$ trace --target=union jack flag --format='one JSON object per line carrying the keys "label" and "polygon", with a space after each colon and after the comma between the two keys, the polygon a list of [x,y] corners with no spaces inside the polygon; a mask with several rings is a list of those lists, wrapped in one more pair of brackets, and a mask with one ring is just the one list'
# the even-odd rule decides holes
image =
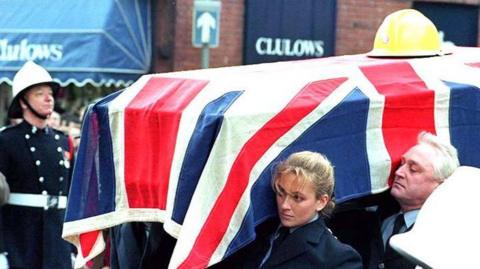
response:
{"label": "union jack flag", "polygon": [[381,192],[388,189],[390,176],[399,162],[401,154],[414,144],[418,133],[426,130],[448,139],[458,148],[461,165],[480,166],[480,48],[458,48],[451,56],[410,59],[374,59],[361,55],[190,71],[144,76],[127,89],[111,94],[89,107],[82,129],[82,137],[75,166],[63,233],[63,237],[79,248],[78,267],[105,248],[100,230],[126,222],[135,221],[163,222],[165,230],[177,239],[169,268],[204,268],[220,261],[255,239],[255,226],[276,214],[274,198],[270,185],[271,171],[277,163],[295,151],[308,150],[324,153],[335,166],[335,194],[337,202]]}

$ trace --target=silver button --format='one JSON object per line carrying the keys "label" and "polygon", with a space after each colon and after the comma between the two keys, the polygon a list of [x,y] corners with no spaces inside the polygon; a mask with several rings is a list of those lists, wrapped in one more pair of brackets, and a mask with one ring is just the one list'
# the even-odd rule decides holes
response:
{"label": "silver button", "polygon": [[39,177],[39,182],[43,183],[44,181],[44,177]]}
{"label": "silver button", "polygon": [[57,134],[54,136],[55,140],[59,140],[60,138],[61,137]]}
{"label": "silver button", "polygon": [[62,182],[64,179],[64,177],[59,177],[59,181]]}
{"label": "silver button", "polygon": [[30,151],[33,152],[35,152],[36,148],[34,147],[30,147]]}
{"label": "silver button", "polygon": [[61,147],[57,147],[57,152],[62,152],[62,148]]}
{"label": "silver button", "polygon": [[41,162],[40,160],[36,160],[35,164],[37,165],[35,166],[40,166]]}
{"label": "silver button", "polygon": [[62,167],[64,163],[64,161],[62,160],[60,160],[59,163]]}
{"label": "silver button", "polygon": [[48,194],[46,190],[43,190],[42,193],[42,195],[47,195]]}
{"label": "silver button", "polygon": [[32,130],[32,132],[34,135],[37,131],[37,127],[33,126],[31,132]]}
{"label": "silver button", "polygon": [[61,191],[59,191],[59,196],[63,195],[63,192]]}
{"label": "silver button", "polygon": [[26,139],[30,139],[30,135],[28,134],[26,134],[25,137]]}

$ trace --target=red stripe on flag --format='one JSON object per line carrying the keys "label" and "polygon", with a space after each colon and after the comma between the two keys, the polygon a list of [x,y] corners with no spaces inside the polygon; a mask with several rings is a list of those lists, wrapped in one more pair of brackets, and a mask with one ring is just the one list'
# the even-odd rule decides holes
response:
{"label": "red stripe on flag", "polygon": [[179,267],[187,269],[196,268],[203,268],[207,266],[211,256],[219,244],[227,229],[231,218],[248,184],[250,172],[254,165],[261,157],[272,145],[276,141],[302,119],[313,110],[342,83],[347,79],[345,78],[337,78],[321,81],[313,82],[304,88],[291,100],[287,106],[270,120],[252,137],[246,142],[233,164],[225,185],[200,232],[191,251],[188,256]]}
{"label": "red stripe on flag", "polygon": [[382,123],[382,130],[384,141],[392,162],[390,177],[390,184],[395,171],[399,164],[401,156],[412,146],[416,144],[419,132],[424,130],[435,134],[434,109],[434,91],[430,90],[422,80],[416,73],[408,62],[394,62],[389,64],[364,66],[360,68],[365,75],[376,88],[379,93],[385,96],[385,104]]}
{"label": "red stripe on flag", "polygon": [[87,257],[90,253],[98,238],[100,231],[96,230],[98,231],[93,231],[80,234],[79,237],[80,246],[82,254],[83,257]]}
{"label": "red stripe on flag", "polygon": [[466,63],[466,65],[477,68],[480,68],[480,63],[476,62],[474,63]]}
{"label": "red stripe on flag", "polygon": [[125,182],[129,206],[133,208],[154,208],[165,209],[170,172],[181,115],[184,109],[191,101],[205,86],[208,82],[204,81],[167,78],[151,78],[125,109]]}

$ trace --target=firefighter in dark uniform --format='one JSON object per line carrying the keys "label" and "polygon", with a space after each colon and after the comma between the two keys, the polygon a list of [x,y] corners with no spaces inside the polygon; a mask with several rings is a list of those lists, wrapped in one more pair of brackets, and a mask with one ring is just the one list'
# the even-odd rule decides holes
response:
{"label": "firefighter in dark uniform", "polygon": [[16,74],[13,80],[13,98],[8,111],[9,118],[23,118],[22,122],[16,125],[5,128],[0,134],[0,173],[5,177],[10,189],[10,194],[6,205],[1,207],[1,211],[3,244],[5,248],[10,269],[22,268],[37,269],[63,269],[72,267],[71,254],[73,247],[61,238],[71,170],[70,165],[73,155],[73,146],[66,135],[47,126],[47,120],[54,108],[54,96],[59,87],[58,83],[54,82],[46,69],[29,60]]}

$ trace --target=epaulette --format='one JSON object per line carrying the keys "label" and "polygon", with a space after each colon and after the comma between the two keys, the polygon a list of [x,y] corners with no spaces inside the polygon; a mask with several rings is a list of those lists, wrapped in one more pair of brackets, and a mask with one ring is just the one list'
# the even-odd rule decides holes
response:
{"label": "epaulette", "polygon": [[15,126],[16,125],[6,125],[8,126],[4,126],[0,127],[0,133]]}
{"label": "epaulette", "polygon": [[49,128],[53,131],[53,133],[64,136],[68,136],[67,133],[61,130],[53,128]]}

